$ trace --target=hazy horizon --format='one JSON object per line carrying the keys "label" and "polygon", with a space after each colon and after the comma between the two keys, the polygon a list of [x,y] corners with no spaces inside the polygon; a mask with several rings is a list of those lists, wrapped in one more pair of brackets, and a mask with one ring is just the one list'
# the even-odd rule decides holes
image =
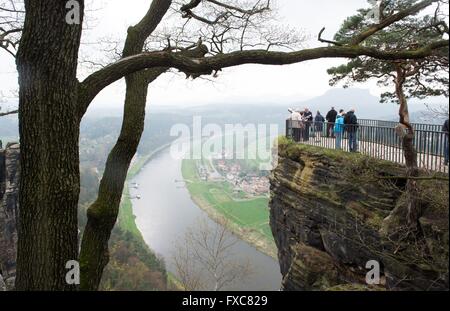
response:
{"label": "hazy horizon", "polygon": [[[260,100],[276,102],[285,102],[300,101],[319,96],[330,89],[326,69],[345,62],[345,59],[322,59],[286,66],[273,66],[247,65],[225,69],[213,83],[203,79],[185,80],[184,75],[164,74],[149,86],[148,102],[150,106],[170,106],[181,103],[185,106],[216,103],[239,102],[256,102]],[[313,3],[284,0],[279,0],[275,2],[279,8],[280,24],[296,28],[309,37],[303,45],[308,48],[325,45],[317,41],[317,35],[323,26],[327,28],[323,36],[332,37],[346,17],[355,14],[357,9],[370,6],[366,0],[349,0],[344,4],[331,0],[318,0]],[[89,23],[83,33],[80,59],[104,60],[106,54],[97,42],[106,38],[123,41],[128,27],[138,22],[150,3],[145,0],[135,0],[132,5],[125,6],[118,0],[90,2],[90,10],[86,12]],[[122,79],[101,92],[91,105],[90,111],[102,108],[108,109],[123,105],[125,85]],[[15,62],[11,56],[0,51],[0,60],[2,67],[0,74],[0,89],[6,96],[18,88]],[[381,91],[373,82],[357,85],[370,90],[372,94],[379,95]],[[80,65],[79,76],[84,77],[90,72]],[[325,8],[317,12],[317,7]]]}
{"label": "hazy horizon", "polygon": [[[147,111],[157,108],[166,109],[192,107],[208,105],[252,104],[289,105],[301,104],[305,101],[322,96],[328,92],[338,89],[342,90],[342,86],[330,87],[326,69],[346,62],[346,59],[321,59],[287,66],[275,66],[247,65],[225,69],[213,83],[205,79],[185,80],[184,75],[170,73],[164,74],[149,86]],[[324,45],[317,40],[317,35],[322,27],[326,27],[325,37],[331,38],[344,20],[358,9],[369,6],[366,0],[349,0],[344,4],[329,0],[318,0],[313,3],[298,1],[276,0],[281,24],[298,29],[308,37],[303,46],[310,48]],[[98,42],[107,38],[120,41],[124,39],[128,26],[135,24],[142,16],[150,3],[145,0],[134,0],[132,6],[123,6],[120,0],[88,2],[87,21],[82,39],[84,43],[81,47],[80,59],[105,59],[105,53]],[[125,87],[123,78],[101,92],[89,107],[88,115],[99,114],[109,114],[118,115],[122,114]],[[2,104],[5,111],[9,107],[17,107],[17,99],[9,97],[11,92],[17,89],[17,74],[13,58],[0,51],[0,61],[3,65],[0,74],[0,90],[6,97],[7,102]],[[367,83],[355,84],[353,89],[366,89],[373,96],[378,96],[387,89],[377,86],[374,80]],[[412,112],[425,109],[423,102],[412,100],[409,107]],[[79,73],[80,79],[91,72],[80,64]],[[440,103],[444,100],[434,98],[427,101]],[[317,7],[323,7],[322,11],[317,11]]]}

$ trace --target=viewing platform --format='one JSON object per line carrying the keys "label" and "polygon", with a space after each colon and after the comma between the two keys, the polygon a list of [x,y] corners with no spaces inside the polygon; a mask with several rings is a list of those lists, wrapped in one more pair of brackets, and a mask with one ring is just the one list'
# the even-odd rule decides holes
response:
{"label": "viewing platform", "polygon": [[[405,160],[402,147],[401,139],[395,130],[399,122],[364,119],[359,119],[356,132],[358,148],[358,152],[371,157],[385,160],[405,165]],[[445,149],[448,144],[448,133],[442,132],[442,125],[412,123],[415,132],[414,145],[417,151],[418,165],[420,169],[435,172],[449,173],[449,167],[445,163]],[[288,119],[286,122],[286,137],[294,139],[299,143],[312,145],[329,149],[336,149],[336,139],[327,133],[328,124],[334,128],[334,124],[313,122],[292,121]],[[350,152],[348,138],[349,134],[344,125],[344,130],[342,135],[341,150]],[[297,136],[299,137],[294,137],[294,129],[298,129]]]}

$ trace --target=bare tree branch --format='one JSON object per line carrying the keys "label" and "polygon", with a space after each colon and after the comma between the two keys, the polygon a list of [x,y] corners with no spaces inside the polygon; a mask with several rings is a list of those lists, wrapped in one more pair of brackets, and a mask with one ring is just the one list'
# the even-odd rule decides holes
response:
{"label": "bare tree branch", "polygon": [[233,259],[234,249],[238,239],[228,232],[226,228],[226,224],[220,226],[210,225],[204,219],[200,219],[193,227],[189,229],[184,237],[177,243],[175,252],[172,257],[176,270],[177,276],[185,291],[204,290],[212,290],[217,291],[224,290],[226,287],[245,280],[251,273],[251,267],[249,262],[245,260],[238,261]]}
{"label": "bare tree branch", "polygon": [[18,112],[18,110],[12,110],[14,111],[3,112],[5,113],[0,113],[0,117],[6,116],[8,115],[17,114]]}
{"label": "bare tree branch", "polygon": [[323,47],[303,50],[289,53],[283,52],[270,52],[263,50],[239,51],[226,54],[202,58],[189,58],[176,53],[166,52],[158,52],[144,53],[122,59],[92,74],[83,81],[80,85],[80,90],[82,94],[83,107],[81,107],[81,112],[83,113],[91,101],[102,89],[126,75],[148,68],[157,67],[164,67],[175,68],[184,72],[204,74],[209,74],[224,68],[247,64],[284,65],[303,62],[309,60],[324,58],[336,58],[340,57],[353,58],[363,55],[385,60],[410,59],[416,59],[423,58],[432,54],[434,50],[448,46],[448,40],[441,40],[415,50],[407,50],[398,52],[384,51],[378,49],[359,46],[354,46],[350,47],[346,46]]}
{"label": "bare tree branch", "polygon": [[318,36],[318,41],[322,42],[323,43],[334,44],[332,45],[342,46],[343,44],[339,42],[335,41],[333,41],[325,39],[322,38],[322,35],[326,28],[324,26],[319,33]]}
{"label": "bare tree branch", "polygon": [[15,57],[22,30],[22,25],[25,11],[24,10],[24,5],[23,1],[19,0],[9,0],[0,3],[0,48],[2,49],[12,56]]}

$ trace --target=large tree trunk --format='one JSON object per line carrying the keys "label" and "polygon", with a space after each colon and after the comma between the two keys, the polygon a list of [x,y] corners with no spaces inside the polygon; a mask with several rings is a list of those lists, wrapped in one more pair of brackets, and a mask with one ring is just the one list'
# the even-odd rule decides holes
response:
{"label": "large tree trunk", "polygon": [[419,176],[419,172],[417,156],[417,152],[414,146],[415,133],[410,121],[407,99],[404,94],[403,87],[406,77],[405,73],[399,64],[397,70],[397,75],[395,83],[396,87],[396,94],[400,104],[399,112],[400,124],[402,128],[401,133],[402,145],[406,166],[406,175],[407,179],[406,188],[406,192],[408,197],[407,202],[408,207],[407,220],[408,225],[413,229],[417,229],[418,222],[421,212],[421,204],[419,196],[419,191],[416,178],[414,178]]}
{"label": "large tree trunk", "polygon": [[[16,290],[70,290],[75,289],[74,285],[67,285],[65,278],[67,261],[77,259],[78,244],[77,209],[79,190],[79,158],[78,151],[79,121],[76,113],[77,87],[76,71],[78,50],[80,45],[81,25],[70,25],[66,23],[66,2],[59,0],[47,0],[43,1],[27,0],[25,4],[27,13],[17,58],[17,67],[19,75],[19,126],[21,141],[21,177],[19,191],[20,207],[18,229],[18,246]],[[79,0],[82,16],[84,2]]]}

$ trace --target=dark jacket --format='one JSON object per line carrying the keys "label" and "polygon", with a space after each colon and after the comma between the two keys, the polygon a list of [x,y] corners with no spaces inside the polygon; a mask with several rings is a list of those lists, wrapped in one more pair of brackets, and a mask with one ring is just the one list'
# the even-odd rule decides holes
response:
{"label": "dark jacket", "polygon": [[315,127],[317,131],[322,131],[323,129],[323,124],[325,120],[325,119],[321,114],[317,114],[314,120],[315,122]]}
{"label": "dark jacket", "polygon": [[326,117],[325,117],[328,122],[331,123],[335,123],[337,117],[337,113],[338,114],[336,110],[333,109],[331,110],[327,113]]}
{"label": "dark jacket", "polygon": [[356,132],[358,128],[358,121],[356,115],[351,111],[347,112],[344,119],[345,128],[347,132]]}
{"label": "dark jacket", "polygon": [[449,134],[449,120],[447,119],[444,124],[442,128],[442,132],[446,133],[447,137]]}
{"label": "dark jacket", "polygon": [[325,120],[325,119],[321,114],[317,114],[315,118],[315,122],[324,122]]}
{"label": "dark jacket", "polygon": [[303,119],[307,122],[312,122],[313,120],[313,115],[311,111],[307,111],[309,112],[305,112],[303,116]]}

